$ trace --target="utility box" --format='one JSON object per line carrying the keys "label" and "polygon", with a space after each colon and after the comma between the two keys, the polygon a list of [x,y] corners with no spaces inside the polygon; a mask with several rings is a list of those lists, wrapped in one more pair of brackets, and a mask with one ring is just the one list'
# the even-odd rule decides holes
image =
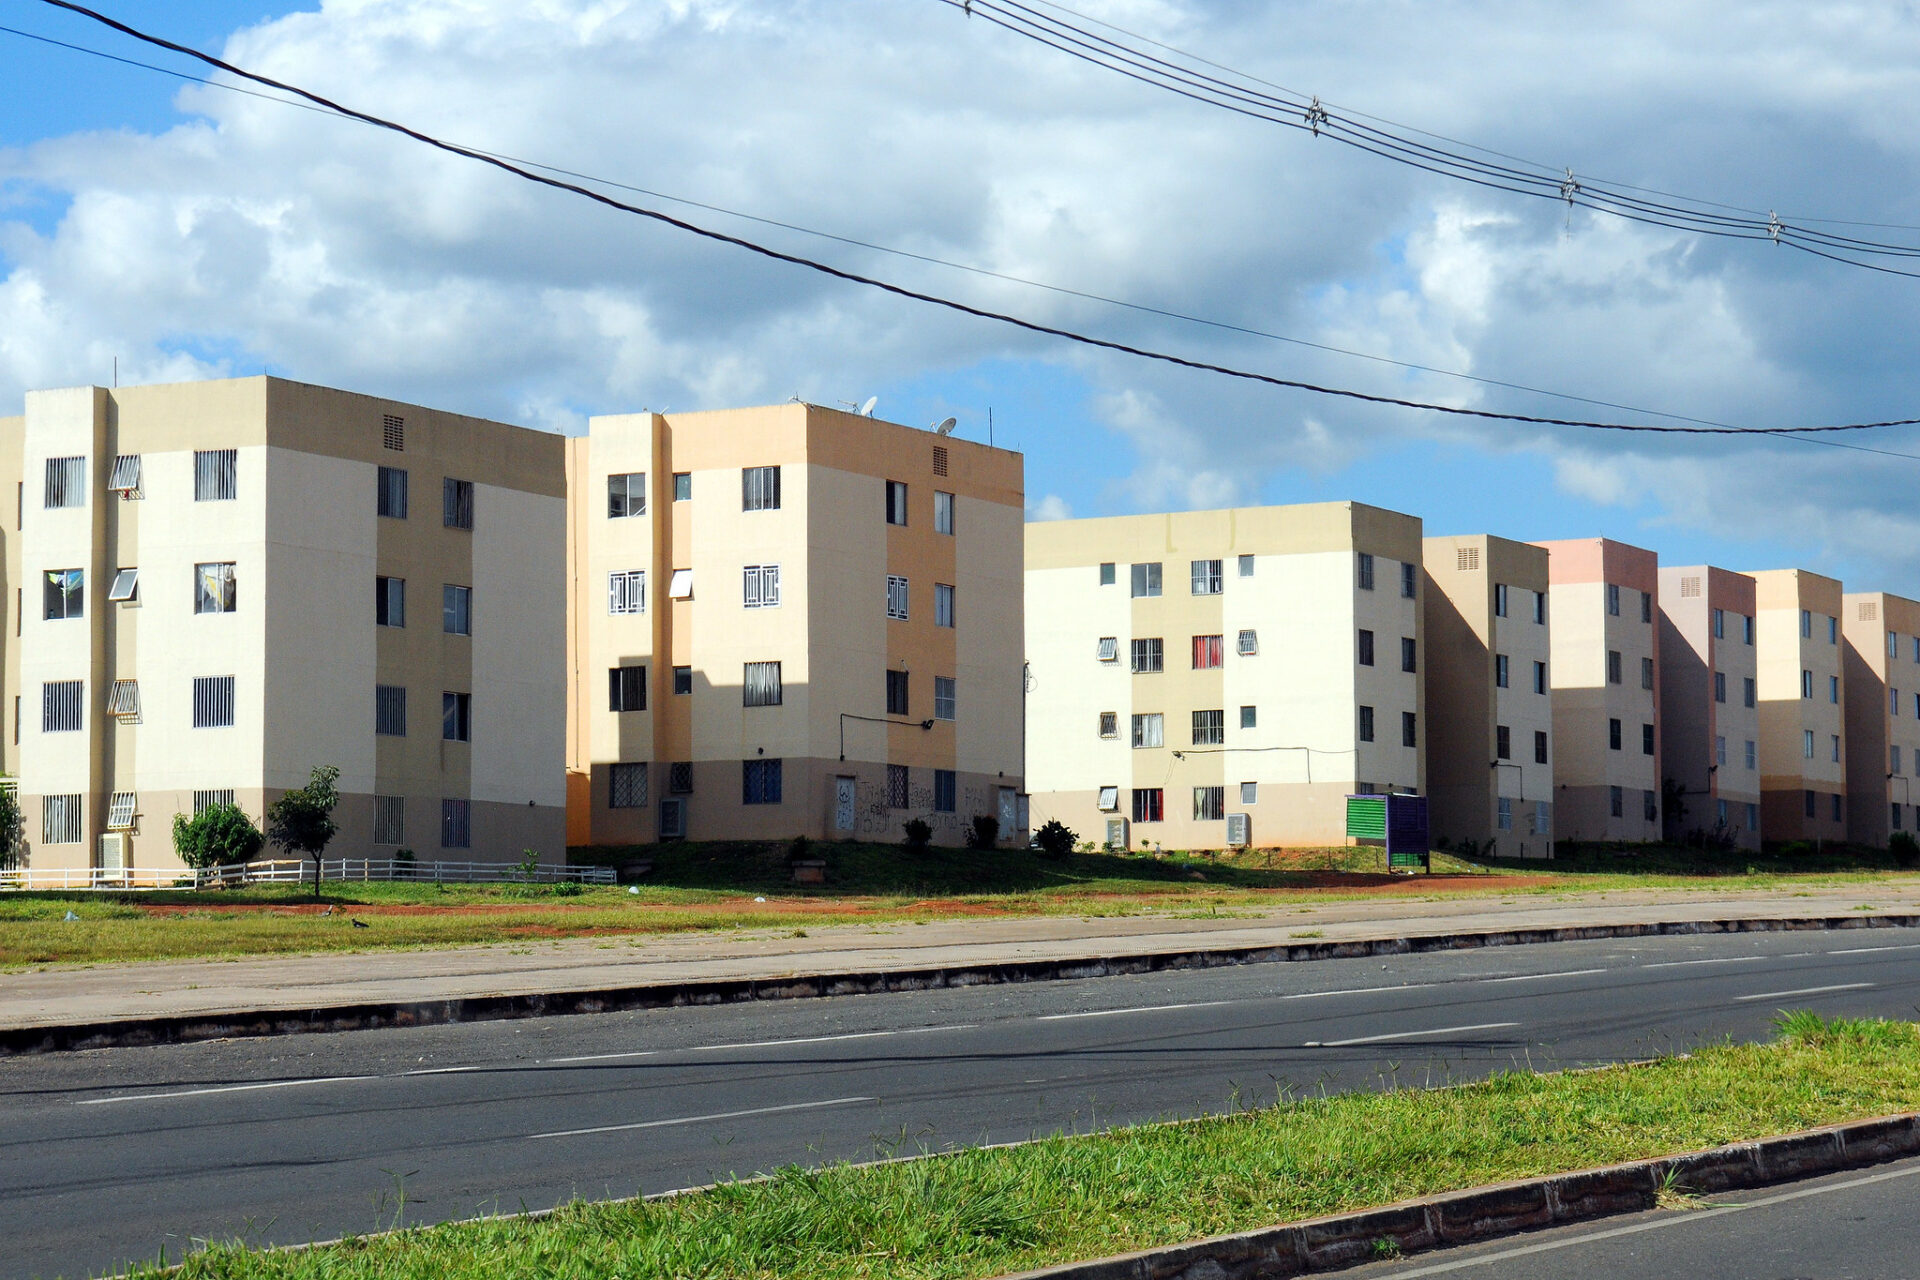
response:
{"label": "utility box", "polygon": [[1115,817],[1106,820],[1106,834],[1105,847],[1109,852],[1125,852],[1128,848],[1128,819]]}
{"label": "utility box", "polygon": [[1389,795],[1348,795],[1346,833],[1350,838],[1383,843],[1387,852],[1389,870],[1430,870],[1430,856],[1427,797],[1393,793]]}
{"label": "utility box", "polygon": [[1227,815],[1227,842],[1230,848],[1246,848],[1250,843],[1250,816],[1245,813],[1233,813]]}

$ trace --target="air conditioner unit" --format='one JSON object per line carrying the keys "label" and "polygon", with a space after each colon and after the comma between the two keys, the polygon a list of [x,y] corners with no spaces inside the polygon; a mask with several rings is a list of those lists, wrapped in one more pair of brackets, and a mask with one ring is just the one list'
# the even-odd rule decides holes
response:
{"label": "air conditioner unit", "polygon": [[1250,819],[1247,813],[1232,813],[1227,815],[1227,840],[1230,847],[1247,847],[1250,843]]}
{"label": "air conditioner unit", "polygon": [[98,837],[98,855],[96,867],[103,879],[117,880],[123,877],[126,869],[127,838],[124,833],[108,833]]}
{"label": "air conditioner unit", "polygon": [[1125,851],[1128,847],[1128,820],[1124,818],[1109,818],[1106,822],[1106,848],[1110,851]]}

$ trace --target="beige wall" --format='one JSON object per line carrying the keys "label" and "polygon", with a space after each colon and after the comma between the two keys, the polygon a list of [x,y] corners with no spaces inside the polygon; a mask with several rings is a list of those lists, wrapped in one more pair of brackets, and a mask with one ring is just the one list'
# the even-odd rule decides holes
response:
{"label": "beige wall", "polygon": [[[1763,831],[1768,842],[1845,839],[1847,832],[1845,809],[1844,673],[1837,621],[1842,611],[1842,585],[1836,580],[1803,570],[1768,570],[1749,573],[1756,583],[1757,654]],[[1833,738],[1841,737],[1841,761],[1833,760]],[[1810,672],[1812,697],[1803,697],[1803,677]],[[1834,680],[1840,681],[1841,700],[1831,697]],[[1805,735],[1812,734],[1812,755],[1808,755]],[[1803,634],[1803,612],[1811,635]],[[1813,814],[1807,815],[1809,792]]]}
{"label": "beige wall", "polygon": [[[1666,813],[1666,835],[1675,839],[1690,831],[1723,829],[1741,848],[1758,849],[1761,845],[1758,707],[1747,705],[1747,683],[1757,680],[1757,662],[1755,584],[1749,576],[1705,565],[1660,569],[1661,721],[1663,773],[1682,787],[1684,813]],[[1725,701],[1716,700],[1715,673],[1723,678]],[[1750,743],[1756,764],[1747,765]],[[1715,635],[1716,611],[1722,634]]]}
{"label": "beige wall", "polygon": [[1920,775],[1920,602],[1887,593],[1847,593],[1842,603],[1848,838],[1863,844],[1884,845],[1893,829],[1914,832],[1920,825],[1915,803],[1920,797],[1915,775]]}

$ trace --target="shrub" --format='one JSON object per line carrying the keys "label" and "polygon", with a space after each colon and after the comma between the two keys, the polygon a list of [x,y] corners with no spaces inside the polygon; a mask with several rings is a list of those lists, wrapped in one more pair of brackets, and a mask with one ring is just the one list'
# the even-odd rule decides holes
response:
{"label": "shrub", "polygon": [[904,843],[907,848],[913,850],[923,850],[929,845],[932,835],[932,829],[926,821],[916,818],[904,823]]}
{"label": "shrub", "polygon": [[22,846],[23,823],[16,789],[0,790],[0,870],[14,869],[19,863]]}
{"label": "shrub", "polygon": [[1064,861],[1070,856],[1078,843],[1078,835],[1057,819],[1050,819],[1034,833],[1034,842],[1042,854],[1051,859]]}
{"label": "shrub", "polygon": [[182,813],[173,817],[172,836],[175,850],[184,862],[195,868],[244,863],[256,856],[264,845],[264,837],[244,811],[234,804],[220,804],[210,806],[191,818]]}
{"label": "shrub", "polygon": [[811,856],[811,840],[802,833],[793,838],[788,847],[787,856],[789,862],[793,863],[808,860]]}
{"label": "shrub", "polygon": [[999,835],[999,824],[997,818],[988,814],[981,814],[974,817],[966,837],[966,843],[969,848],[982,850],[991,849],[996,846]]}
{"label": "shrub", "polygon": [[1896,865],[1902,868],[1911,868],[1920,863],[1920,840],[1912,833],[1904,830],[1892,833],[1888,842],[1888,851]]}

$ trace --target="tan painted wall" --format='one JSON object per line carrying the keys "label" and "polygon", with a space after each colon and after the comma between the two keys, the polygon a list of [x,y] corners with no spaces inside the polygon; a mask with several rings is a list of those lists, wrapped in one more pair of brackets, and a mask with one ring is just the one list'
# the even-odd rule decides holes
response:
{"label": "tan painted wall", "polygon": [[14,505],[0,517],[0,573],[5,575],[0,581],[0,773],[18,777],[20,729],[16,707],[24,709],[20,672],[20,642],[17,636],[25,624],[15,600],[24,601],[25,584],[21,561],[21,537],[25,497],[23,484],[25,416],[0,418],[0,503],[11,495]]}
{"label": "tan painted wall", "polygon": [[[1837,620],[1842,612],[1842,586],[1837,580],[1803,570],[1768,570],[1749,573],[1756,583],[1762,826],[1768,842],[1845,839],[1847,831],[1845,812],[1844,674]],[[1812,672],[1812,698],[1802,698],[1802,672]],[[1842,761],[1832,760],[1833,737],[1842,736]],[[1831,698],[1831,681],[1841,679],[1842,701]],[[1802,610],[1809,615],[1812,635],[1802,635]],[[1806,816],[1806,793],[1813,792],[1814,817]],[[1803,737],[1813,733],[1813,755],[1808,758]],[[1832,803],[1839,797],[1842,816],[1835,818]]]}
{"label": "tan painted wall", "polygon": [[1920,825],[1915,803],[1920,797],[1920,659],[1920,603],[1899,596],[1878,592],[1843,595],[1842,608],[1848,826],[1850,840],[1883,847],[1893,829],[1914,832]]}
{"label": "tan painted wall", "polygon": [[[1739,847],[1757,850],[1761,845],[1758,709],[1745,704],[1746,681],[1757,679],[1757,644],[1746,639],[1755,611],[1755,583],[1745,575],[1705,565],[1660,569],[1661,719],[1663,771],[1684,788],[1685,815],[1666,814],[1666,834],[1673,839],[1695,829],[1712,830],[1721,824]],[[1724,676],[1725,702],[1715,701],[1714,673]],[[1721,613],[1723,635],[1714,635],[1714,611]],[[1754,743],[1756,767],[1747,767],[1748,743]],[[1720,739],[1725,745],[1725,763],[1719,757]]]}

